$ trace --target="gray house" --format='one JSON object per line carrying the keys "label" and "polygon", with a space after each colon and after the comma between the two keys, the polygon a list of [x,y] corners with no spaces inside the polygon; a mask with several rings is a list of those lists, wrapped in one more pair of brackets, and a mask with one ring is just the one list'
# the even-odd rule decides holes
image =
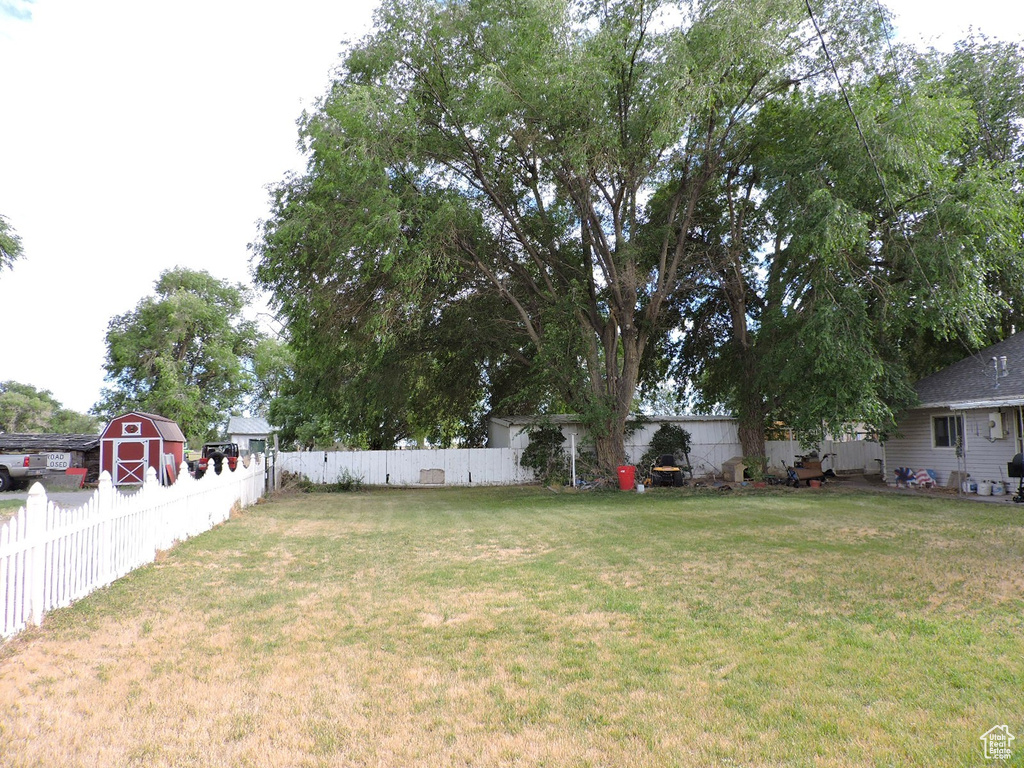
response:
{"label": "gray house", "polygon": [[230,416],[227,431],[229,440],[238,444],[242,451],[248,450],[252,453],[266,453],[268,446],[268,439],[273,430],[265,419],[235,416]]}
{"label": "gray house", "polygon": [[985,349],[919,381],[915,387],[921,404],[901,416],[898,423],[900,438],[887,441],[885,448],[887,477],[892,482],[897,467],[934,470],[940,484],[956,484],[958,477],[969,475],[976,481],[1007,481],[1007,463],[1024,448],[1024,331]]}

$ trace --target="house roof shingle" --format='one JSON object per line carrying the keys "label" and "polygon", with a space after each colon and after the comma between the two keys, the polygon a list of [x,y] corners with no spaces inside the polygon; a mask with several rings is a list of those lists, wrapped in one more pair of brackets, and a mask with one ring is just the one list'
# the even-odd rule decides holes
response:
{"label": "house roof shingle", "polygon": [[[918,381],[915,387],[922,407],[997,407],[1001,405],[1017,405],[1024,402],[1024,331],[993,345]],[[1001,357],[1006,357],[1006,376],[1002,375]]]}
{"label": "house roof shingle", "polygon": [[0,451],[21,452],[40,452],[89,451],[99,447],[100,435],[76,434],[48,434],[0,433]]}

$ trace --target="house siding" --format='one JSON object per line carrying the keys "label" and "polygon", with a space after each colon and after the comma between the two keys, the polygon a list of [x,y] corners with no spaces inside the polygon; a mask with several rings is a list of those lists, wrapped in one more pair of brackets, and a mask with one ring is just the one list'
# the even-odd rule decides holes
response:
{"label": "house siding", "polygon": [[[890,439],[885,446],[886,477],[889,482],[894,482],[894,472],[897,467],[934,470],[940,484],[947,485],[952,472],[965,471],[976,480],[1007,480],[1006,466],[1018,450],[1018,442],[1016,408],[1002,408],[1003,424],[1003,436],[995,439],[990,438],[990,410],[957,411],[939,408],[915,410],[906,414],[900,422],[901,435],[899,439]],[[965,454],[963,460],[958,460],[955,448],[933,448],[932,418],[953,415],[962,416],[964,420]]]}

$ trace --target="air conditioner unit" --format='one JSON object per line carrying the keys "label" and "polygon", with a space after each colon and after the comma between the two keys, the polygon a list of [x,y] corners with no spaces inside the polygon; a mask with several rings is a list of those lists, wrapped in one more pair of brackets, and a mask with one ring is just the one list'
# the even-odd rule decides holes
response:
{"label": "air conditioner unit", "polygon": [[1003,415],[999,412],[988,413],[990,436],[990,440],[1002,439],[1005,436],[1003,424]]}

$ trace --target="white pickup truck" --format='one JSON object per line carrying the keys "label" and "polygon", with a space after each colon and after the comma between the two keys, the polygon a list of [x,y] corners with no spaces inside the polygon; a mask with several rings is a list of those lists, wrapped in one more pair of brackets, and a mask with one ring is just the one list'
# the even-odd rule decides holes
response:
{"label": "white pickup truck", "polygon": [[47,474],[48,454],[0,453],[0,492],[11,490],[16,486],[22,484],[32,478]]}

